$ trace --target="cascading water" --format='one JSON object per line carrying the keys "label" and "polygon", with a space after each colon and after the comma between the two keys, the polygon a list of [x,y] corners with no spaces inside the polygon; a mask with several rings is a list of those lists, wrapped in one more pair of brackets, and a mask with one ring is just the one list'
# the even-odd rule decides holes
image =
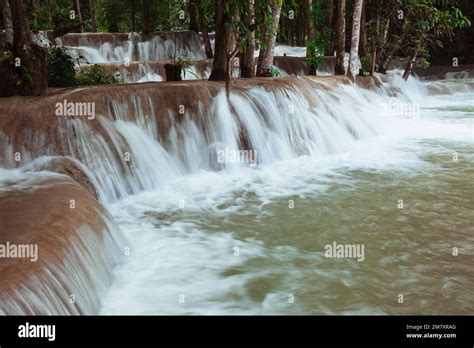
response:
{"label": "cascading water", "polygon": [[[87,193],[81,187],[66,176],[55,174],[45,171],[36,172],[30,170],[35,166],[46,163],[49,159],[40,158],[21,169],[8,170],[0,169],[0,214],[2,218],[2,248],[9,248],[3,244],[5,240],[9,245],[30,245],[36,248],[35,255],[25,262],[6,260],[1,264],[2,284],[0,288],[0,313],[12,315],[56,314],[92,314],[100,312],[101,300],[105,295],[112,281],[112,269],[120,260],[120,249],[124,248],[124,241],[122,233],[108,213]],[[68,204],[64,204],[65,198],[74,198],[74,211]],[[38,217],[38,209],[42,213]]]}
{"label": "cascading water", "polygon": [[[403,245],[404,237],[399,231],[410,230],[412,217],[409,210],[403,215],[395,208],[399,197],[404,197],[424,222],[432,219],[423,195],[430,191],[422,177],[439,173],[438,153],[457,151],[472,159],[467,149],[471,143],[472,103],[470,85],[455,99],[468,109],[455,122],[447,121],[431,111],[432,103],[439,112],[454,98],[430,97],[431,87],[413,79],[406,82],[395,76],[388,82],[379,81],[379,88],[373,91],[346,84],[333,85],[330,79],[321,81],[298,78],[267,88],[260,87],[238,88],[227,98],[224,91],[217,92],[209,103],[199,103],[197,108],[172,108],[162,100],[130,94],[126,97],[104,96],[107,107],[92,121],[82,118],[62,118],[57,124],[63,155],[72,157],[86,168],[101,200],[125,234],[132,255],[115,271],[115,280],[109,293],[102,299],[101,313],[167,314],[298,313],[414,313],[438,302],[434,296],[412,307],[400,308],[385,301],[384,294],[397,293],[409,271],[420,291],[431,286],[459,301],[467,301],[451,282],[463,279],[466,289],[472,286],[466,259],[451,269],[457,280],[451,280],[430,262],[421,244]],[[334,240],[363,242],[369,245],[365,264],[345,260],[338,263],[324,258],[324,245]],[[238,161],[219,161],[217,153],[224,150],[234,154],[247,149],[256,153],[257,167]],[[405,117],[390,110],[390,103],[421,103],[420,115]],[[38,154],[24,149],[26,160],[54,154],[46,140],[36,138]],[[439,227],[432,226],[424,232],[438,254],[445,245],[431,231],[439,232]],[[15,148],[5,136],[3,158],[12,158]],[[440,272],[435,285],[423,277],[424,272]],[[453,313],[456,304],[444,301],[442,313]],[[441,178],[437,186],[458,190],[457,186]],[[386,251],[405,254],[405,265]],[[349,286],[356,289],[357,298],[344,296]],[[299,300],[294,306],[288,303],[288,294],[295,294]],[[325,298],[315,296],[332,291],[338,296]],[[473,169],[467,162],[462,170],[468,173]],[[423,263],[428,262],[423,270],[412,269]],[[463,251],[472,255],[472,243]],[[449,221],[449,211],[440,214]],[[458,242],[451,234],[450,244]],[[95,304],[83,311],[93,311]],[[471,212],[462,221],[469,221]],[[461,234],[470,232],[467,226]],[[383,267],[392,271],[384,274]],[[456,206],[450,199],[446,204]]]}
{"label": "cascading water", "polygon": [[55,44],[61,44],[83,56],[90,64],[103,63],[124,63],[134,61],[160,61],[169,60],[180,57],[187,57],[195,60],[200,59],[205,59],[205,55],[203,45],[196,33],[192,32],[158,33],[151,36],[145,36],[135,33],[131,33],[126,36],[123,34],[110,34],[102,33],[96,34],[97,38],[90,34],[85,35],[77,34],[69,34],[57,39]]}
{"label": "cascading water", "polygon": [[[382,98],[374,93],[349,86],[326,90],[318,83],[297,78],[298,83],[292,89],[278,88],[270,92],[261,87],[249,88],[240,93],[232,94],[228,102],[224,91],[219,92],[208,109],[202,108],[191,113],[180,114],[178,110],[169,112],[171,125],[167,131],[169,135],[166,140],[161,139],[153,110],[160,107],[150,99],[151,113],[145,113],[143,102],[135,102],[135,114],[131,115],[127,106],[114,100],[109,100],[114,120],[108,115],[98,115],[93,122],[83,118],[60,119],[59,138],[66,140],[62,145],[67,156],[72,156],[87,167],[99,191],[100,197],[107,203],[129,195],[157,188],[178,175],[186,175],[203,170],[233,170],[247,167],[246,163],[217,163],[217,151],[227,149],[236,152],[247,146],[258,154],[258,164],[267,164],[300,156],[322,156],[345,151],[357,140],[370,138],[382,130],[372,98]],[[4,147],[4,158],[13,158],[13,147]],[[243,144],[240,138],[243,133],[249,144]],[[97,135],[97,126],[102,129],[101,135]],[[26,152],[28,157],[39,156]]]}

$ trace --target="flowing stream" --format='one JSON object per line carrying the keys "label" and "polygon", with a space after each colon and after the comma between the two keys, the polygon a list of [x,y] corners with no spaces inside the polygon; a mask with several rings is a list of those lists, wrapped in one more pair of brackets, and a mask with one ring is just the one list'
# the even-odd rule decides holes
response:
{"label": "flowing stream", "polygon": [[[271,91],[258,87],[247,88],[243,93],[232,93],[228,101],[223,91],[214,97],[209,107],[182,116],[181,122],[171,123],[166,140],[161,138],[155,116],[145,114],[143,106],[137,100],[134,111],[111,99],[110,108],[114,118],[98,114],[96,127],[103,129],[109,141],[93,132],[89,122],[76,118],[63,120],[60,129],[66,154],[79,164],[96,188],[101,201],[125,236],[126,254],[114,269],[112,286],[100,298],[100,314],[471,314],[474,310],[474,200],[474,90],[470,79],[421,82],[412,78],[407,82],[394,77],[377,92],[342,84],[332,88],[303,78],[292,89],[278,88]],[[327,257],[327,247],[334,244],[363,246],[363,253],[356,257]],[[242,129],[257,163],[240,163]],[[238,161],[219,161],[217,153],[224,150],[239,154]],[[133,165],[125,166],[117,154],[129,153]],[[49,153],[25,154],[25,158],[38,161]],[[3,144],[4,158],[12,158],[13,148]],[[444,93],[431,95],[429,89]],[[149,99],[150,106],[159,101]]]}
{"label": "flowing stream", "polygon": [[[115,281],[104,299],[101,314],[468,314],[473,312],[474,263],[474,155],[473,150],[474,92],[430,96],[422,83],[411,79],[404,87],[404,93],[395,98],[343,85],[328,94],[312,90],[320,105],[311,112],[297,94],[289,97],[295,106],[295,114],[286,114],[277,97],[257,89],[249,91],[245,99],[235,96],[230,99],[241,120],[248,124],[249,136],[258,156],[259,166],[230,165],[217,172],[207,162],[206,147],[191,121],[184,129],[188,143],[180,153],[158,151],[159,143],[147,138],[136,144],[136,156],[146,156],[143,161],[169,176],[155,186],[110,203],[108,208],[126,235],[131,252],[123,264],[115,270]],[[229,114],[226,99],[219,95],[214,102],[215,114],[210,144],[222,143],[236,149],[235,119]],[[334,243],[364,245],[364,259],[325,257],[325,246]],[[119,124],[119,129],[130,140],[141,131],[135,124]],[[433,82],[450,89],[460,81]],[[256,110],[263,109],[269,118],[264,120]],[[340,96],[338,104],[331,100]]]}

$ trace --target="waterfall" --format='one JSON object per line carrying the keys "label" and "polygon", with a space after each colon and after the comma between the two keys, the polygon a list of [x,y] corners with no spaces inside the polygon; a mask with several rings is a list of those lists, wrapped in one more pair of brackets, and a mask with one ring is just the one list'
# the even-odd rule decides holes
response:
{"label": "waterfall", "polygon": [[[124,249],[123,235],[107,211],[81,187],[66,176],[43,171],[34,173],[28,168],[0,171],[0,190],[1,242],[3,247],[6,243],[14,245],[31,245],[36,247],[37,253],[33,261],[25,260],[19,263],[16,259],[4,259],[1,264],[2,284],[0,288],[0,313],[12,315],[53,314],[97,314],[101,306],[100,302],[112,282],[112,269],[120,260],[120,254]],[[66,203],[74,197],[74,210]],[[39,218],[38,209],[42,212]]]}
{"label": "waterfall", "polygon": [[[346,151],[356,141],[374,136],[383,129],[375,100],[381,101],[384,97],[374,92],[347,85],[328,88],[322,83],[300,78],[292,78],[292,83],[276,87],[269,90],[263,87],[246,88],[232,92],[228,101],[223,90],[217,93],[208,106],[200,105],[181,114],[179,110],[163,110],[161,101],[145,95],[141,99],[131,94],[124,100],[110,96],[106,97],[108,110],[99,114],[93,122],[83,118],[61,118],[58,122],[58,136],[65,155],[73,157],[86,167],[97,187],[101,200],[106,203],[143,191],[151,190],[166,183],[178,175],[186,175],[202,170],[237,170],[248,165],[244,163],[218,163],[217,152],[226,149],[230,151],[248,150],[255,151],[258,165],[301,156],[322,156]],[[51,154],[51,148],[45,143],[35,148],[44,148],[48,152],[32,154],[27,151],[27,159]],[[12,158],[14,149],[10,146],[3,146],[4,158]]]}
{"label": "waterfall", "polygon": [[64,46],[74,53],[76,57],[83,56],[87,62],[92,64],[99,63],[122,63],[136,61],[159,61],[168,60],[180,57],[185,57],[196,60],[205,58],[204,48],[201,40],[195,32],[189,31],[175,32],[156,33],[151,35],[147,35],[135,33],[126,34],[116,33],[90,33],[84,34],[78,33],[68,34],[56,39],[56,44],[60,44]]}
{"label": "waterfall", "polygon": [[[69,90],[17,107],[15,113],[7,112],[0,125],[0,158],[7,172],[18,171],[29,176],[36,170],[54,170],[57,160],[64,161],[65,173],[80,172],[76,177],[88,178],[103,206],[107,209],[115,202],[140,193],[171,185],[178,178],[202,172],[243,172],[249,168],[258,170],[276,162],[295,159],[302,156],[323,157],[348,151],[357,143],[383,134],[390,125],[390,116],[381,114],[381,106],[394,99],[413,101],[430,93],[430,88],[411,78],[407,85],[398,75],[387,78],[360,80],[359,86],[337,77],[315,79],[294,77],[267,80],[261,85],[238,80],[228,99],[222,84],[203,81],[103,87]],[[0,311],[7,314],[90,314],[100,312],[100,300],[111,281],[111,267],[119,261],[118,252],[123,245],[120,229],[114,225],[106,210],[97,202],[94,217],[96,223],[84,223],[84,215],[77,215],[82,224],[76,221],[74,232],[69,234],[61,250],[61,262],[52,259],[12,291],[3,291]],[[65,99],[75,101],[87,100],[96,103],[97,114],[93,120],[82,117],[59,117],[54,114],[54,104]],[[245,150],[255,154],[256,163],[249,163],[240,157]],[[237,154],[234,161],[220,161],[221,152]],[[69,296],[72,292],[81,300],[71,307]],[[15,153],[22,153],[21,165],[15,162]],[[94,205],[96,201],[87,193],[87,205]],[[43,188],[54,186],[45,181]],[[28,126],[24,126],[25,119],[29,120]]]}
{"label": "waterfall", "polygon": [[[70,247],[66,252],[61,262],[51,262],[47,264],[39,271],[31,275],[28,279],[24,280],[12,291],[1,293],[0,314],[17,315],[59,315],[98,314],[100,309],[100,300],[105,294],[112,281],[111,269],[118,262],[117,255],[117,235],[121,236],[111,221],[107,221],[107,227],[101,231],[95,231],[93,227],[85,224],[77,228],[75,237],[70,239]],[[104,236],[100,239],[98,235]]]}

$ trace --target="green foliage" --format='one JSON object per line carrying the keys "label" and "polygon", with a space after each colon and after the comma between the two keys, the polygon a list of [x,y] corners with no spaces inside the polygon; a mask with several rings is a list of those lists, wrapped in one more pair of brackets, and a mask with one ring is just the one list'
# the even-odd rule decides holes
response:
{"label": "green foliage", "polygon": [[13,51],[7,50],[3,52],[2,53],[0,57],[0,64],[9,64],[13,65],[15,62],[15,58],[12,52]]}
{"label": "green foliage", "polygon": [[7,50],[2,52],[0,58],[0,65],[6,64],[11,65],[12,71],[13,69],[13,74],[12,78],[15,84],[18,86],[22,85],[23,83],[27,84],[32,82],[32,76],[30,71],[23,65],[15,66],[15,60],[16,58],[11,50]]}
{"label": "green foliage", "polygon": [[212,28],[214,25],[214,18],[215,14],[214,11],[215,7],[214,4],[214,0],[200,0],[198,4],[198,14],[199,24],[201,28]]}
{"label": "green foliage", "polygon": [[442,47],[443,40],[452,40],[457,29],[466,27],[471,25],[469,19],[465,17],[457,6],[458,0],[380,0],[380,4],[372,2],[372,9],[369,5],[369,12],[376,13],[369,22],[369,42],[373,45],[379,45],[381,52],[379,66],[385,69],[394,55],[402,55],[414,59],[429,60],[429,48]]}
{"label": "green foliage", "polygon": [[[273,25],[272,8],[268,0],[255,0],[254,7],[254,15],[257,23],[259,24],[251,28],[247,26],[245,19],[249,16],[249,8],[245,0],[232,0],[226,2],[225,10],[229,17],[233,17],[232,23],[233,29],[239,39],[239,49],[242,53],[245,49],[245,42],[252,31],[255,31],[255,37],[265,49],[268,45],[268,40],[264,33],[266,32],[276,36],[277,32],[273,33]],[[277,3],[282,0],[271,0]],[[236,13],[241,15],[239,16],[235,16]],[[260,21],[263,17],[264,21]]]}
{"label": "green foliage", "polygon": [[430,66],[430,62],[427,59],[421,58],[418,63],[419,63],[420,66],[424,69],[428,68]]}
{"label": "green foliage", "polygon": [[[70,14],[74,7],[70,6],[56,6],[51,9],[53,21],[53,26],[57,28],[63,27],[78,21],[78,19],[74,19],[74,20],[70,18]],[[48,29],[46,28],[48,27],[44,28],[42,29]]]}
{"label": "green foliage", "polygon": [[316,0],[313,5],[312,13],[313,23],[315,30],[315,41],[310,41],[306,42],[306,46],[309,53],[307,60],[307,65],[317,68],[321,66],[323,62],[324,53],[330,50],[330,42],[332,30],[325,25],[325,19],[328,12],[322,8],[321,0]]}
{"label": "green foliage", "polygon": [[[56,0],[55,4],[51,1],[47,2],[43,1],[38,2],[38,7],[36,10],[32,3],[27,6],[27,13],[28,19],[31,24],[31,30],[45,30],[53,28],[60,28],[78,21],[77,13],[75,19],[70,18],[72,10],[76,10],[72,1],[70,0]],[[83,17],[88,14],[88,1],[82,1],[81,9]],[[83,18],[84,22],[85,18]]]}
{"label": "green foliage", "polygon": [[166,1],[159,1],[155,10],[154,14],[156,18],[157,22],[157,29],[161,31],[172,30],[170,31],[187,30],[189,27],[189,2],[181,0],[170,0]]}
{"label": "green foliage", "polygon": [[194,63],[192,59],[187,57],[179,57],[175,60],[174,64],[179,66],[183,69],[186,69],[192,66],[193,66]]}
{"label": "green foliage", "polygon": [[48,82],[48,86],[53,87],[66,87],[78,85],[91,85],[112,84],[121,83],[120,78],[110,73],[106,72],[102,66],[98,65],[93,65],[87,70],[82,71],[76,74],[75,65],[76,61],[70,56],[64,48],[60,47],[57,47],[50,50],[48,57],[47,76]]}
{"label": "green foliage", "polygon": [[74,59],[70,56],[64,48],[60,47],[57,47],[50,50],[48,55],[47,76],[48,86],[53,87],[63,87],[72,86],[76,84],[76,80],[75,63]]}
{"label": "green foliage", "polygon": [[[131,7],[129,1],[120,0],[116,1],[104,0],[97,0],[96,10],[98,30],[102,31],[117,32],[129,32],[131,29]],[[141,1],[136,0],[136,15],[141,14]]]}
{"label": "green foliage", "polygon": [[359,71],[359,75],[362,76],[366,76],[370,73],[372,66],[372,61],[371,57],[365,56],[361,56],[360,59],[361,63],[361,67]]}
{"label": "green foliage", "polygon": [[427,61],[429,57],[429,47],[442,47],[442,43],[441,38],[448,38],[450,41],[454,35],[455,29],[465,27],[470,25],[470,21],[464,17],[459,9],[452,5],[456,2],[431,0],[404,0],[402,1],[408,9],[410,16],[407,20],[408,22],[408,31],[406,37],[406,44],[405,53],[411,58],[418,58]]}
{"label": "green foliage", "polygon": [[92,66],[91,65],[90,69],[82,71],[77,75],[76,80],[78,85],[97,85],[112,84],[116,84],[121,82],[119,77],[113,74],[106,72],[102,66],[96,64]]}
{"label": "green foliage", "polygon": [[270,74],[273,77],[278,77],[282,76],[281,72],[277,67],[273,66],[268,69],[269,76]]}
{"label": "green foliage", "polygon": [[197,79],[201,78],[197,76],[190,68],[194,65],[194,61],[190,58],[186,57],[178,57],[178,58],[174,60],[174,64],[180,67],[181,71],[185,72],[184,73],[185,76],[187,74],[185,73],[189,73]]}
{"label": "green foliage", "polygon": [[317,41],[313,42],[306,42],[306,44],[307,50],[311,52],[310,56],[306,58],[306,62],[308,66],[311,66],[317,68],[321,66],[323,62],[324,52],[324,51],[321,46],[321,42]]}

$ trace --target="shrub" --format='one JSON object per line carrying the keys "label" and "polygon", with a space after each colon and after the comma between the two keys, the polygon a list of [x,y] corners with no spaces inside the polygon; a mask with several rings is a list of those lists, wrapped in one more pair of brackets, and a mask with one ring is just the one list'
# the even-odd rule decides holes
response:
{"label": "shrub", "polygon": [[76,79],[78,85],[96,85],[111,84],[115,84],[120,83],[120,78],[113,74],[106,72],[102,66],[96,64],[92,66],[88,70],[82,71],[77,75]]}
{"label": "shrub", "polygon": [[361,67],[358,74],[361,76],[365,76],[369,75],[372,67],[372,60],[370,57],[366,56],[362,56],[360,57]]}
{"label": "shrub", "polygon": [[49,51],[48,57],[47,74],[47,78],[48,86],[53,87],[63,87],[72,86],[76,84],[76,80],[75,63],[74,59],[70,56],[64,48],[60,47],[55,47]]}
{"label": "shrub", "polygon": [[277,67],[273,66],[268,69],[269,76],[270,74],[273,77],[278,77],[282,76],[280,71]]}

